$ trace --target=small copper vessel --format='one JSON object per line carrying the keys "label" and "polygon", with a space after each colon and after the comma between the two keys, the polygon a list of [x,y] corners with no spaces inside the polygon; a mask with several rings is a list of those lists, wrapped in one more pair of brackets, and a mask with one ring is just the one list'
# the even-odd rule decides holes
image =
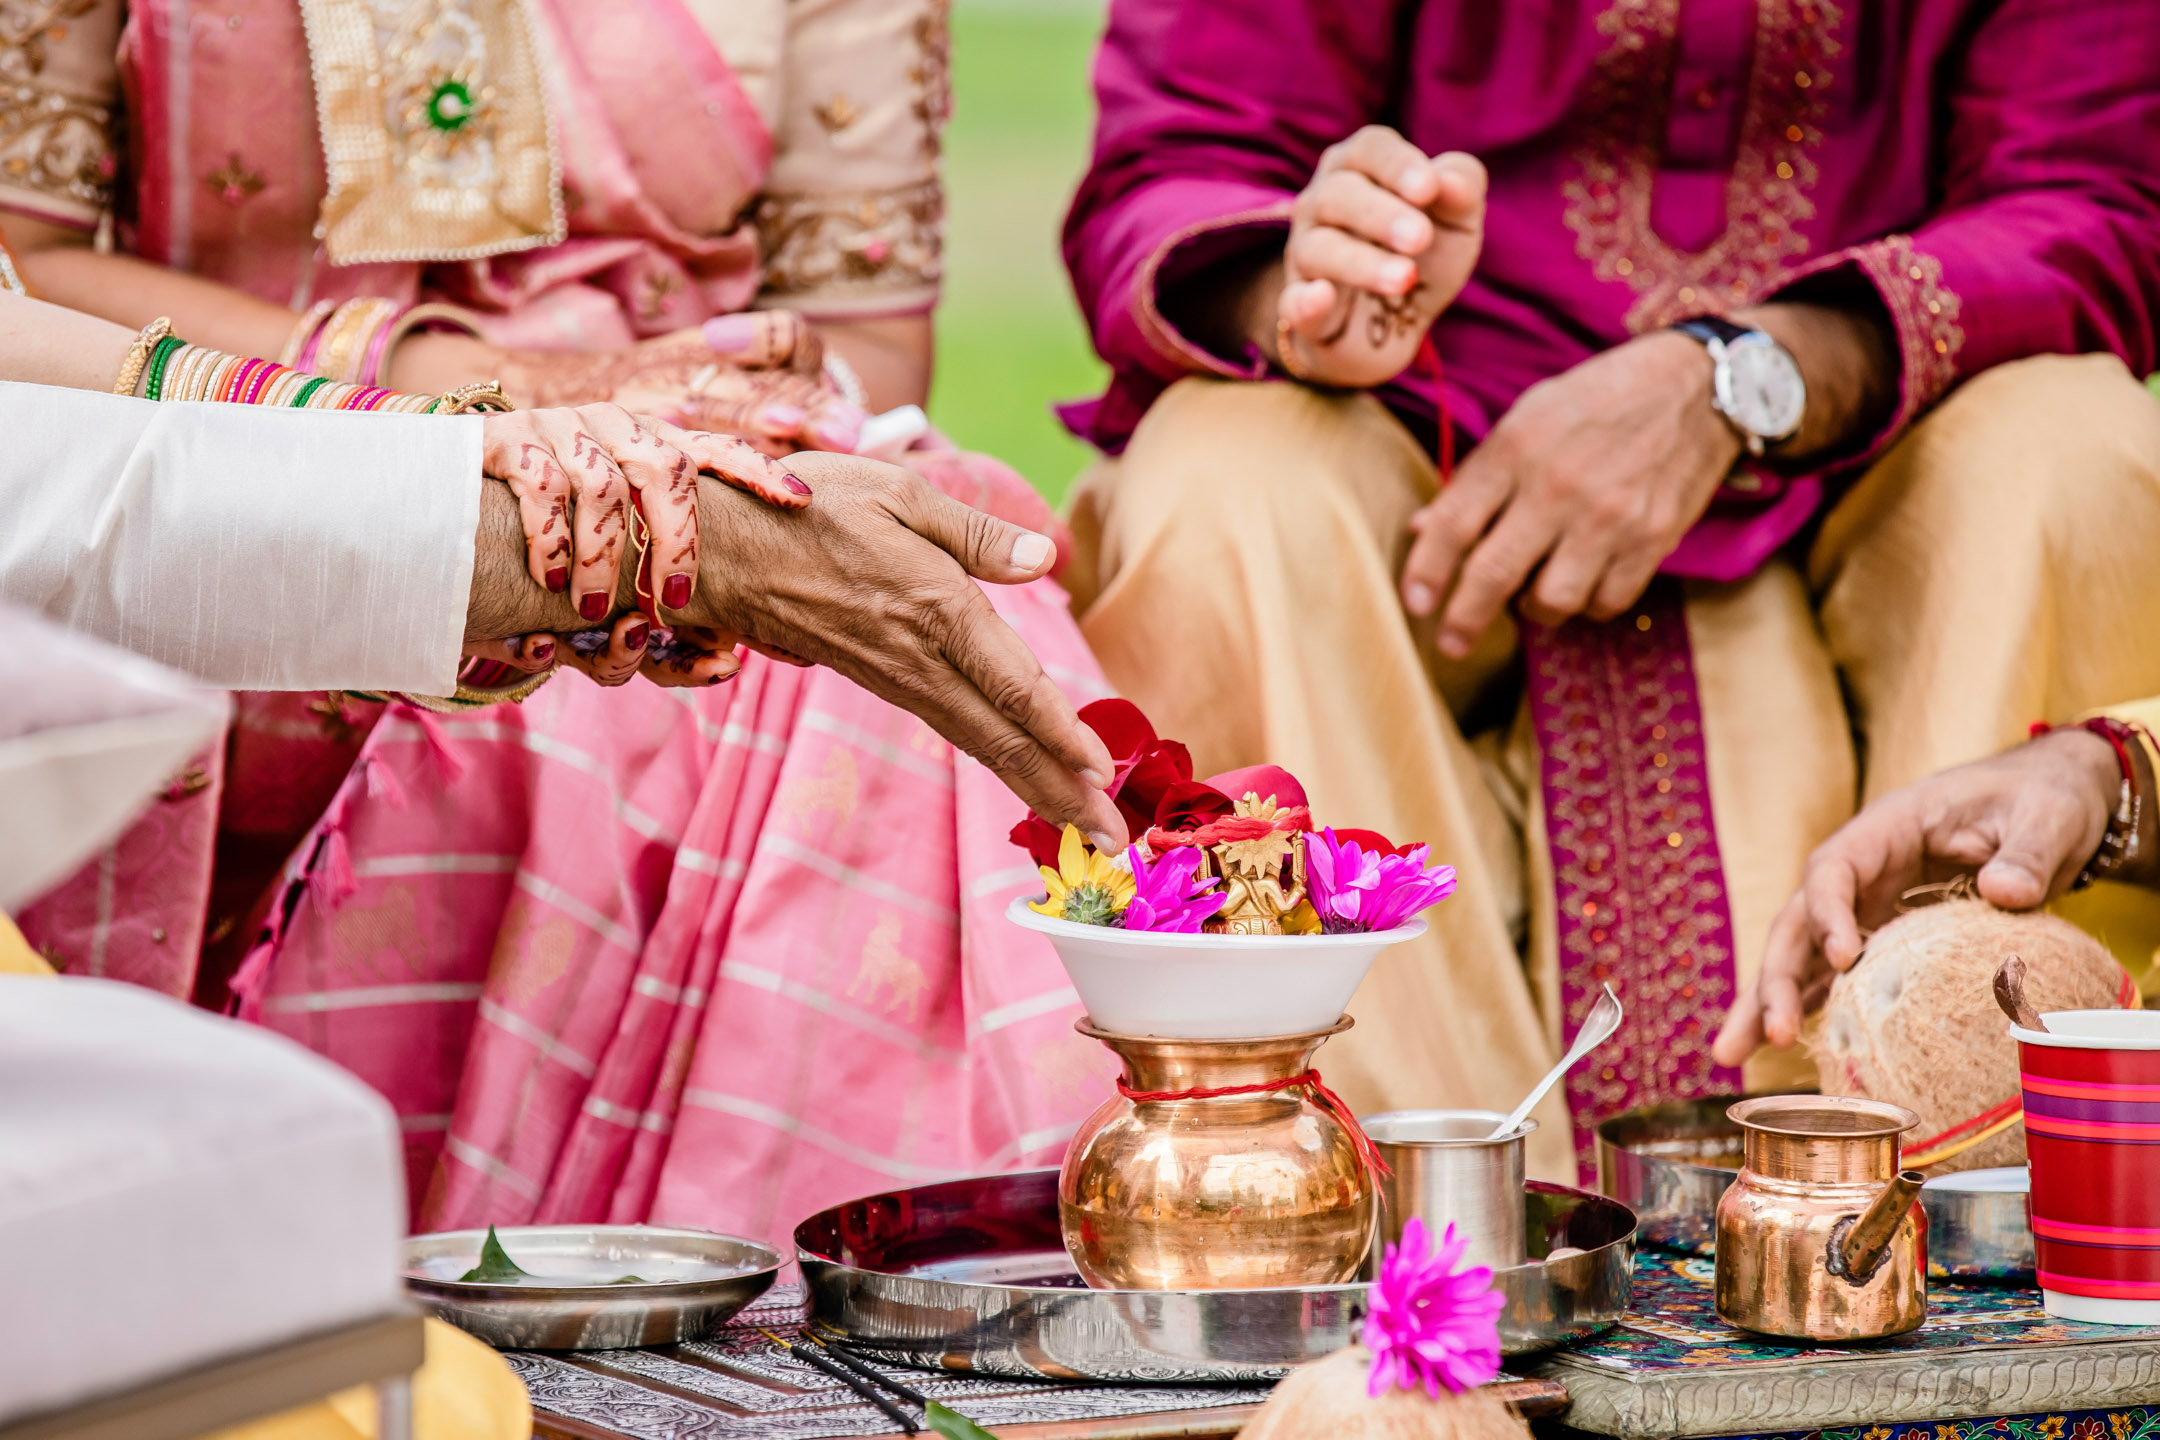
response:
{"label": "small copper vessel", "polygon": [[1717,1206],[1715,1288],[1717,1315],[1730,1324],[1766,1335],[1823,1341],[1853,1341],[1903,1333],[1919,1326],[1926,1317],[1926,1216],[1916,1203],[1924,1177],[1919,1171],[1899,1169],[1899,1136],[1919,1122],[1913,1113],[1896,1105],[1851,1098],[1785,1094],[1741,1101],[1725,1113],[1743,1129],[1744,1166]]}
{"label": "small copper vessel", "polygon": [[[1058,1185],[1063,1239],[1081,1275],[1096,1288],[1167,1290],[1323,1285],[1355,1281],[1373,1232],[1375,1195],[1348,1129],[1298,1088],[1268,1093],[1138,1103],[1115,1095],[1082,1123],[1066,1155]],[[1348,1016],[1324,1031],[1255,1039],[1200,1040],[1114,1035],[1080,1020],[1075,1029],[1111,1048],[1123,1060],[1127,1087],[1149,1093],[1244,1086],[1286,1080],[1308,1070],[1317,1047],[1352,1024]]]}

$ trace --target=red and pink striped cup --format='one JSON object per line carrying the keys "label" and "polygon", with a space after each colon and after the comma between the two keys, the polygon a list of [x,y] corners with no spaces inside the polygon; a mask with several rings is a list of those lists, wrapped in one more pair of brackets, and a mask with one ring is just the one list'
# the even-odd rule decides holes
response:
{"label": "red and pink striped cup", "polygon": [[2019,1043],[2023,1112],[2031,1174],[2030,1211],[2040,1285],[2048,1313],[2076,1321],[2145,1325],[2160,1323],[2160,1010],[2082,1010],[2045,1013],[2045,1034],[2013,1025],[2009,1032]]}

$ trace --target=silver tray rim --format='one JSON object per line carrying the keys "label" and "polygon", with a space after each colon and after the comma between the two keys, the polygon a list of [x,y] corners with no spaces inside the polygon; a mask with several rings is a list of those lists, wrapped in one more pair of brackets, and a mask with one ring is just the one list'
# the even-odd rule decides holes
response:
{"label": "silver tray rim", "polygon": [[[1056,1169],[1042,1169],[884,1192],[827,1208],[805,1219],[795,1230],[796,1256],[808,1290],[812,1324],[869,1354],[896,1364],[1023,1377],[1176,1384],[1271,1380],[1354,1341],[1371,1287],[1367,1283],[1212,1290],[1123,1290],[1021,1285],[954,1279],[850,1264],[816,1247],[814,1228],[838,1230],[842,1211],[953,1187],[1055,1187]],[[1495,1285],[1510,1294],[1510,1310],[1503,1318],[1503,1353],[1531,1354],[1607,1329],[1624,1312],[1631,1289],[1636,1232],[1634,1213],[1615,1199],[1588,1190],[1534,1181],[1525,1187],[1526,1205],[1537,1195],[1597,1206],[1625,1230],[1617,1238],[1556,1263],[1595,1301],[1587,1312],[1539,1329],[1537,1316],[1552,1320],[1558,1277],[1542,1259],[1495,1272]],[[1096,1324],[1132,1335],[1160,1365],[1045,1366],[1022,1359],[1039,1337],[1042,1322],[1081,1309]],[[1234,1330],[1240,1322],[1294,1312],[1296,1331],[1259,1339],[1264,1349],[1273,1340],[1273,1358],[1229,1357],[1153,1348],[1172,1327],[1191,1333]],[[895,1329],[849,1307],[865,1289],[919,1293],[916,1313],[972,1314],[979,1320],[942,1333],[894,1334]],[[993,1322],[1016,1340],[955,1351]],[[877,1298],[890,1312],[909,1303],[887,1294]],[[937,1364],[924,1364],[924,1352],[941,1347]]]}

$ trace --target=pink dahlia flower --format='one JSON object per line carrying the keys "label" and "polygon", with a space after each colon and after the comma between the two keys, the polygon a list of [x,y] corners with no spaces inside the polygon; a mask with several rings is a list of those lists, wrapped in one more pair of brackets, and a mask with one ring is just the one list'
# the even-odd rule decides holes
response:
{"label": "pink dahlia flower", "polygon": [[1492,1270],[1483,1266],[1458,1268],[1468,1245],[1449,1222],[1435,1250],[1423,1219],[1413,1216],[1406,1222],[1400,1243],[1387,1246],[1377,1280],[1373,1284],[1360,1338],[1373,1357],[1367,1392],[1376,1398],[1392,1387],[1424,1388],[1433,1399],[1440,1396],[1442,1386],[1457,1394],[1492,1380],[1501,1370],[1497,1319],[1506,1301],[1492,1286]]}
{"label": "pink dahlia flower", "polygon": [[1198,848],[1188,846],[1171,850],[1149,866],[1137,845],[1129,848],[1125,858],[1135,878],[1135,895],[1123,914],[1123,927],[1127,930],[1178,933],[1199,933],[1205,921],[1220,909],[1227,897],[1214,891],[1221,881],[1213,876],[1203,884],[1194,884],[1200,858]]}
{"label": "pink dahlia flower", "polygon": [[1426,866],[1430,849],[1421,843],[1397,855],[1367,848],[1328,829],[1305,836],[1307,879],[1312,901],[1327,933],[1394,930],[1455,891],[1456,873],[1452,866]]}

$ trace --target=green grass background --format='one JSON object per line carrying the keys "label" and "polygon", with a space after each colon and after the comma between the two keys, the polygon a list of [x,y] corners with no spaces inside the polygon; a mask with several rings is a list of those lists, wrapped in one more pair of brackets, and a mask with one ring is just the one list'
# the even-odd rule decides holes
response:
{"label": "green grass background", "polygon": [[929,410],[938,425],[960,443],[1007,460],[1055,503],[1092,456],[1092,449],[1066,433],[1049,411],[1052,402],[1096,393],[1106,372],[1091,350],[1057,248],[1065,208],[1085,165],[1094,115],[1087,68],[1102,25],[1100,6],[1072,0],[957,0],[951,17],[955,111],[945,136],[948,219],[944,293],[937,319],[938,362]]}

